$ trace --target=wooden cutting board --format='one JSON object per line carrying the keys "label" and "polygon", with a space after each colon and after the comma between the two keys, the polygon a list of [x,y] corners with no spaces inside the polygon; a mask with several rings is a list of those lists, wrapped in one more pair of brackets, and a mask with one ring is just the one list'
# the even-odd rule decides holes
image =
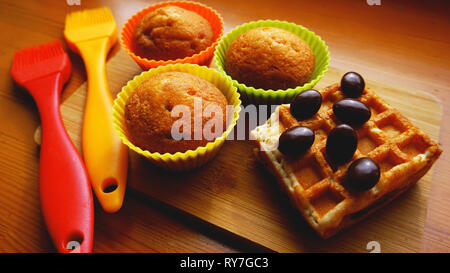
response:
{"label": "wooden cutting board", "polygon": [[[215,159],[203,167],[194,171],[179,173],[162,170],[131,151],[127,192],[137,191],[168,204],[239,236],[278,252],[369,252],[366,248],[369,241],[376,241],[380,244],[382,252],[415,252],[420,250],[432,171],[423,177],[416,186],[359,224],[340,234],[327,240],[320,239],[303,219],[299,213],[292,208],[286,195],[279,188],[274,178],[256,160],[252,152],[253,147],[250,141],[227,141]],[[436,141],[438,138],[442,114],[442,105],[429,94],[366,79],[366,84],[428,134]],[[85,82],[79,89],[62,103],[61,108],[63,119],[70,136],[77,147],[80,147],[82,119],[87,86]],[[142,71],[121,48],[107,63],[107,75],[111,92],[115,96],[127,82]],[[330,67],[328,72],[315,88],[319,89],[339,81],[344,71]]]}

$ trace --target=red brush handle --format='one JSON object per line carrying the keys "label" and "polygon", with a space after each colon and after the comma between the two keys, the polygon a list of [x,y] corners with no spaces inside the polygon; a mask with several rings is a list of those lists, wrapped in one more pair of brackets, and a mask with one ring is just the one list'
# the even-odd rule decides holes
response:
{"label": "red brush handle", "polygon": [[59,108],[59,98],[62,85],[61,73],[58,73],[29,82],[25,85],[32,93],[37,103],[41,117],[42,129],[42,139],[40,155],[39,181],[41,206],[47,228],[58,251],[63,252],[91,252],[93,241],[93,197],[87,173],[83,161],[68,135],[62,121]]}

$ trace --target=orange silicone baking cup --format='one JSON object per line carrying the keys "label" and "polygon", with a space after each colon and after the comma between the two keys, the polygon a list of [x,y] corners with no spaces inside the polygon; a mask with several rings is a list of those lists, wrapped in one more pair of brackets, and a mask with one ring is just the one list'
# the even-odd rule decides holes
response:
{"label": "orange silicone baking cup", "polygon": [[[153,68],[163,65],[182,63],[188,63],[202,65],[209,65],[213,57],[214,51],[223,34],[223,21],[221,16],[211,8],[199,3],[184,1],[170,1],[166,2],[160,3],[148,7],[133,15],[125,24],[121,33],[121,43],[127,52],[143,70],[147,70]],[[133,37],[134,31],[137,24],[145,14],[161,7],[167,6],[170,5],[174,5],[195,12],[205,18],[211,25],[213,32],[213,42],[209,47],[198,53],[181,59],[171,60],[154,60],[141,57],[135,54],[136,51]]]}

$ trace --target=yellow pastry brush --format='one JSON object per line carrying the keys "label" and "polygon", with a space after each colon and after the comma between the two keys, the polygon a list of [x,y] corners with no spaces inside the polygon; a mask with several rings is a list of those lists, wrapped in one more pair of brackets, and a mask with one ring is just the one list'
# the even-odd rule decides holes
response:
{"label": "yellow pastry brush", "polygon": [[115,212],[122,206],[126,184],[128,161],[128,149],[122,143],[113,127],[112,118],[112,108],[113,100],[107,84],[105,65],[107,54],[110,49],[117,41],[117,27],[111,12],[108,8],[97,8],[70,13],[66,17],[64,35],[70,49],[81,55],[84,61],[87,73],[88,87],[82,130],[82,152],[94,192],[104,210],[108,212]]}

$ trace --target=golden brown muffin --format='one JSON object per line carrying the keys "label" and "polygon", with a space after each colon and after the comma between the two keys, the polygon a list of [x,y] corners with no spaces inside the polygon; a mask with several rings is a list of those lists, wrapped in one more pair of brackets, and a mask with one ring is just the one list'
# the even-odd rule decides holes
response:
{"label": "golden brown muffin", "polygon": [[[207,122],[214,118],[202,114],[209,105],[214,105],[217,109],[221,109],[222,119],[222,129],[214,127],[212,130],[215,136],[220,136],[226,129],[226,112],[227,100],[221,91],[213,84],[199,77],[183,72],[166,72],[154,75],[141,83],[130,96],[125,106],[125,120],[131,142],[142,149],[152,152],[166,153],[184,152],[188,150],[194,150],[200,146],[204,146],[210,141],[214,141],[209,136],[205,136],[202,130]],[[184,107],[188,107],[190,111],[188,118],[190,121],[190,136],[191,140],[182,139],[177,141],[172,135],[172,126],[183,117],[176,107],[181,105]],[[196,140],[194,130],[195,126],[194,121],[194,116],[202,121],[200,138]],[[201,107],[194,108],[194,98],[201,98]],[[177,127],[176,132],[182,132],[183,128]],[[172,110],[180,115],[171,114]]]}
{"label": "golden brown muffin", "polygon": [[248,31],[242,34],[232,42],[226,53],[225,67],[226,73],[239,82],[256,88],[271,89],[282,89],[293,88],[301,86],[309,81],[313,73],[315,64],[315,56],[308,44],[302,39],[296,35],[286,30],[272,27],[260,27]]}
{"label": "golden brown muffin", "polygon": [[138,23],[134,32],[134,38],[136,46],[136,54],[149,59],[162,60],[173,60],[186,57],[191,56],[207,48],[213,41],[213,31],[209,22],[197,13],[175,6],[166,6],[157,9],[146,14]]}

